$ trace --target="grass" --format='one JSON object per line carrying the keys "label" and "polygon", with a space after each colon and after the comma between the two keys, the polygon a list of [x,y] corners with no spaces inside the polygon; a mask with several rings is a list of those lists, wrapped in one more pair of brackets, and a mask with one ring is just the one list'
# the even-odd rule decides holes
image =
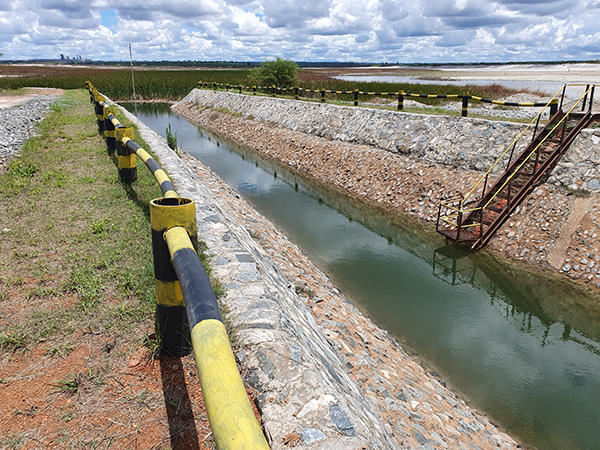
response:
{"label": "grass", "polygon": [[[138,169],[139,181],[131,186],[120,184],[114,162],[108,157],[84,91],[70,91],[65,94],[39,126],[39,135],[25,142],[21,156],[12,160],[4,174],[0,175],[0,194],[4,199],[0,211],[0,229],[11,229],[3,233],[0,276],[0,291],[5,302],[10,296],[15,305],[34,298],[39,303],[49,302],[51,307],[36,309],[24,307],[21,312],[10,318],[4,316],[0,338],[0,349],[10,351],[27,349],[53,338],[68,338],[70,332],[79,327],[89,328],[92,332],[116,330],[120,332],[142,326],[152,327],[154,312],[153,271],[148,204],[151,199],[161,197],[161,192],[150,172],[144,166]],[[64,351],[53,344],[49,353],[60,354]]]}
{"label": "grass", "polygon": [[[114,100],[131,100],[133,91],[131,73],[126,67],[72,67],[50,66],[41,67],[13,65],[0,67],[4,75],[15,75],[0,77],[0,89],[16,90],[27,86],[69,89],[79,89],[88,79],[99,90]],[[516,90],[508,89],[500,85],[483,86],[469,85],[460,86],[448,85],[428,85],[404,83],[356,82],[339,80],[332,77],[340,74],[358,72],[358,68],[347,71],[340,69],[331,69],[321,70],[309,69],[299,71],[300,87],[311,90],[326,90],[351,91],[355,89],[367,92],[396,92],[400,91],[431,95],[448,94],[468,94],[486,98],[495,99],[513,94]],[[251,86],[249,69],[226,70],[214,69],[184,70],[172,69],[150,70],[146,69],[135,69],[136,96],[138,100],[160,99],[165,100],[180,100],[196,86],[198,81],[213,82],[225,84]],[[352,94],[342,95],[327,94],[328,100],[353,101]],[[441,101],[436,99],[418,99],[423,103],[437,105]],[[301,97],[320,98],[320,93],[310,94],[304,93]],[[358,101],[363,102],[371,100],[373,96],[361,95]]]}

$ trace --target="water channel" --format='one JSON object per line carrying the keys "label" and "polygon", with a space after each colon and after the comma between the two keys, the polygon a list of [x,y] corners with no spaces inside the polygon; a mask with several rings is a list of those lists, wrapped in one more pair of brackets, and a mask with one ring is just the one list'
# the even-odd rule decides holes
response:
{"label": "water channel", "polygon": [[163,137],[169,122],[180,147],[207,165],[288,235],[354,304],[367,313],[375,323],[396,336],[445,377],[476,406],[529,445],[542,449],[597,449],[600,444],[600,423],[597,415],[600,403],[600,302],[598,296],[553,275],[521,264],[511,264],[484,251],[469,256],[445,244],[435,232],[411,219],[394,218],[339,196],[263,159],[250,150],[244,149],[202,130],[170,112],[168,105],[138,104],[138,117]]}

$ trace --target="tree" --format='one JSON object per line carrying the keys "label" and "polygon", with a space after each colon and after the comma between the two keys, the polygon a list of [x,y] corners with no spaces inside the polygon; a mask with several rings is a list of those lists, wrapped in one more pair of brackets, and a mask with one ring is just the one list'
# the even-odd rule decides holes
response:
{"label": "tree", "polygon": [[297,75],[298,67],[296,63],[290,60],[277,57],[276,60],[266,61],[261,64],[261,66],[251,70],[250,76],[251,80],[259,84],[268,86],[275,85],[279,87],[290,87],[298,84]]}

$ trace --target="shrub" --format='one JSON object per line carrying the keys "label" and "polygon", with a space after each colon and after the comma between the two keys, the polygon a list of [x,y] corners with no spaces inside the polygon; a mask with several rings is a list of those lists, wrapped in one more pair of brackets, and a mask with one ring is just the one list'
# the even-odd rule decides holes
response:
{"label": "shrub", "polygon": [[278,87],[290,87],[298,84],[297,73],[298,67],[294,61],[277,57],[276,60],[266,61],[261,64],[261,66],[251,70],[250,77],[253,82],[268,86],[275,85]]}

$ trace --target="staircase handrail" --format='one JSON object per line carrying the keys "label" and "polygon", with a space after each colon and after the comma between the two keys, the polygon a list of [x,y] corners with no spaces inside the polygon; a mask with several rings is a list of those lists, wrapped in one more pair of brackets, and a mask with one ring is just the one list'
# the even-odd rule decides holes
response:
{"label": "staircase handrail", "polygon": [[506,149],[496,160],[494,163],[488,170],[479,180],[475,185],[464,197],[460,205],[464,205],[464,203],[473,193],[476,189],[489,175],[499,162],[500,162],[513,146],[516,148],[516,145],[518,141],[533,124],[541,118],[541,116],[546,109],[549,108],[553,100],[557,98],[561,93],[563,91],[564,87],[558,91],[546,105],[532,120],[528,125],[513,141]]}
{"label": "staircase handrail", "polygon": [[492,196],[485,205],[480,208],[485,209],[493,201],[498,194],[512,179],[518,172],[529,160],[535,153],[538,149],[545,141],[563,122],[567,120],[569,116],[573,111],[594,87],[594,85],[588,85],[588,88],[585,92],[580,98],[571,108],[556,124],[552,129],[538,144],[513,172],[509,176],[504,183]]}

